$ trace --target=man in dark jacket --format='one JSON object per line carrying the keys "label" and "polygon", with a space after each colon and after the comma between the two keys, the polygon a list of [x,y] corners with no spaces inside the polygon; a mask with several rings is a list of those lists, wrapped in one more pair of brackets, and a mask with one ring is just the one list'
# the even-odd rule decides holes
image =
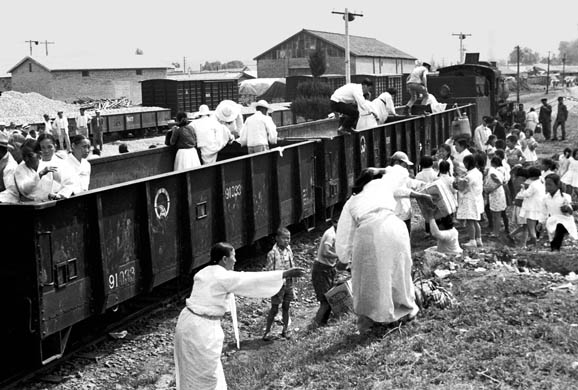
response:
{"label": "man in dark jacket", "polygon": [[541,98],[542,105],[539,114],[539,121],[542,126],[542,130],[545,140],[550,140],[551,132],[551,119],[552,107],[548,103],[546,98]]}
{"label": "man in dark jacket", "polygon": [[553,140],[557,140],[557,130],[558,126],[561,126],[561,131],[562,133],[561,140],[565,140],[566,138],[565,123],[568,117],[568,111],[563,101],[564,99],[561,95],[558,99],[558,109],[556,119],[553,128]]}

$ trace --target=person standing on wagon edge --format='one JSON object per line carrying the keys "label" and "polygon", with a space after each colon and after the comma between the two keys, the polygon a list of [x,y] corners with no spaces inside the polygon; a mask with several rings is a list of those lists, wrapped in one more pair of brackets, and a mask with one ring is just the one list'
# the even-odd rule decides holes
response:
{"label": "person standing on wagon edge", "polygon": [[351,130],[355,128],[361,111],[372,113],[377,120],[377,114],[365,96],[369,94],[369,88],[374,85],[370,79],[364,79],[361,84],[354,83],[350,83],[336,89],[330,98],[331,111],[346,115],[345,116],[338,130]]}
{"label": "person standing on wagon edge", "polygon": [[256,105],[256,112],[245,121],[240,133],[239,143],[243,146],[247,146],[249,154],[257,153],[269,150],[269,144],[277,144],[277,129],[271,117],[267,115],[269,110],[269,104],[264,100],[259,100]]}
{"label": "person standing on wagon edge", "polygon": [[427,83],[427,74],[431,69],[431,65],[424,61],[421,65],[417,65],[408,77],[407,82],[407,89],[410,94],[410,99],[407,104],[407,113],[410,114],[413,106],[421,94],[422,99],[428,96]]}
{"label": "person standing on wagon edge", "polygon": [[224,339],[224,335],[221,325],[221,319],[226,312],[231,310],[230,302],[234,298],[233,294],[249,297],[261,298],[270,297],[280,290],[285,278],[300,277],[304,275],[304,268],[293,268],[283,271],[257,272],[233,272],[236,261],[234,248],[228,243],[222,242],[214,245],[211,251],[209,263],[194,276],[194,283],[190,297],[186,301],[186,306],[181,312],[176,326],[174,355],[176,370],[176,390],[213,389],[226,389],[227,386],[220,358]]}

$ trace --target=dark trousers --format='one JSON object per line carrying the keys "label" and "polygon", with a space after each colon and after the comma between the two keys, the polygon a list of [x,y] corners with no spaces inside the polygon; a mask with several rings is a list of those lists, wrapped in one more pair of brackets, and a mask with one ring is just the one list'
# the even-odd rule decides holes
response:
{"label": "dark trousers", "polygon": [[331,308],[324,294],[329,291],[333,287],[336,270],[334,267],[315,261],[312,267],[312,283],[317,299],[320,303],[320,306],[315,317],[315,320],[318,325],[326,325],[331,313]]}
{"label": "dark trousers", "polygon": [[551,246],[551,250],[554,251],[559,251],[561,247],[561,245],[566,234],[568,233],[566,229],[562,224],[557,224],[556,229],[554,237],[550,244]]}
{"label": "dark trousers", "polygon": [[553,138],[557,138],[557,130],[558,126],[561,126],[561,135],[562,139],[565,139],[566,137],[565,122],[566,121],[556,120],[553,126]]}
{"label": "dark trousers", "polygon": [[549,140],[551,136],[551,122],[549,121],[547,122],[541,122],[543,135],[546,140]]}
{"label": "dark trousers", "polygon": [[343,114],[342,122],[341,120],[340,125],[347,130],[354,129],[357,123],[359,116],[359,112],[356,104],[350,104],[339,102],[330,101],[332,111]]}

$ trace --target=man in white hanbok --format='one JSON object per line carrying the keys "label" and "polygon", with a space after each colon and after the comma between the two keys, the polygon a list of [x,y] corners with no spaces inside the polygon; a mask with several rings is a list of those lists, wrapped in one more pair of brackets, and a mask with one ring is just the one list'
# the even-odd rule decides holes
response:
{"label": "man in white hanbok", "polygon": [[234,138],[229,130],[225,125],[220,123],[217,119],[211,116],[207,106],[203,106],[207,108],[204,112],[200,111],[200,118],[192,121],[191,125],[194,129],[197,139],[197,148],[200,149],[202,161],[205,165],[215,163],[217,160],[218,152],[224,148],[228,143],[234,140]]}
{"label": "man in white hanbok", "polygon": [[257,272],[233,272],[235,261],[235,249],[229,243],[218,243],[211,249],[211,259],[209,265],[196,273],[193,288],[190,296],[186,301],[186,307],[182,310],[176,326],[174,354],[176,369],[176,385],[178,390],[186,390],[201,389],[206,390],[227,388],[226,382],[220,358],[223,346],[224,336],[220,321],[226,311],[234,311],[234,294],[248,297],[263,298],[275,295],[281,288],[284,278],[304,276],[304,268],[293,268],[283,271]]}

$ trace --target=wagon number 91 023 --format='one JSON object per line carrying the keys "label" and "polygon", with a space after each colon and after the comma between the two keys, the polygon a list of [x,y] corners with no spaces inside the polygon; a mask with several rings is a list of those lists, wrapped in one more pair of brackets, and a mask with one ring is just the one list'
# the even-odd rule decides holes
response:
{"label": "wagon number 91 023", "polygon": [[242,195],[242,186],[238,184],[239,185],[233,185],[225,188],[225,197],[227,200],[233,198],[235,198]]}
{"label": "wagon number 91 023", "polygon": [[135,267],[130,267],[130,268],[113,273],[108,276],[109,287],[111,290],[116,288],[123,287],[127,285],[135,283]]}

